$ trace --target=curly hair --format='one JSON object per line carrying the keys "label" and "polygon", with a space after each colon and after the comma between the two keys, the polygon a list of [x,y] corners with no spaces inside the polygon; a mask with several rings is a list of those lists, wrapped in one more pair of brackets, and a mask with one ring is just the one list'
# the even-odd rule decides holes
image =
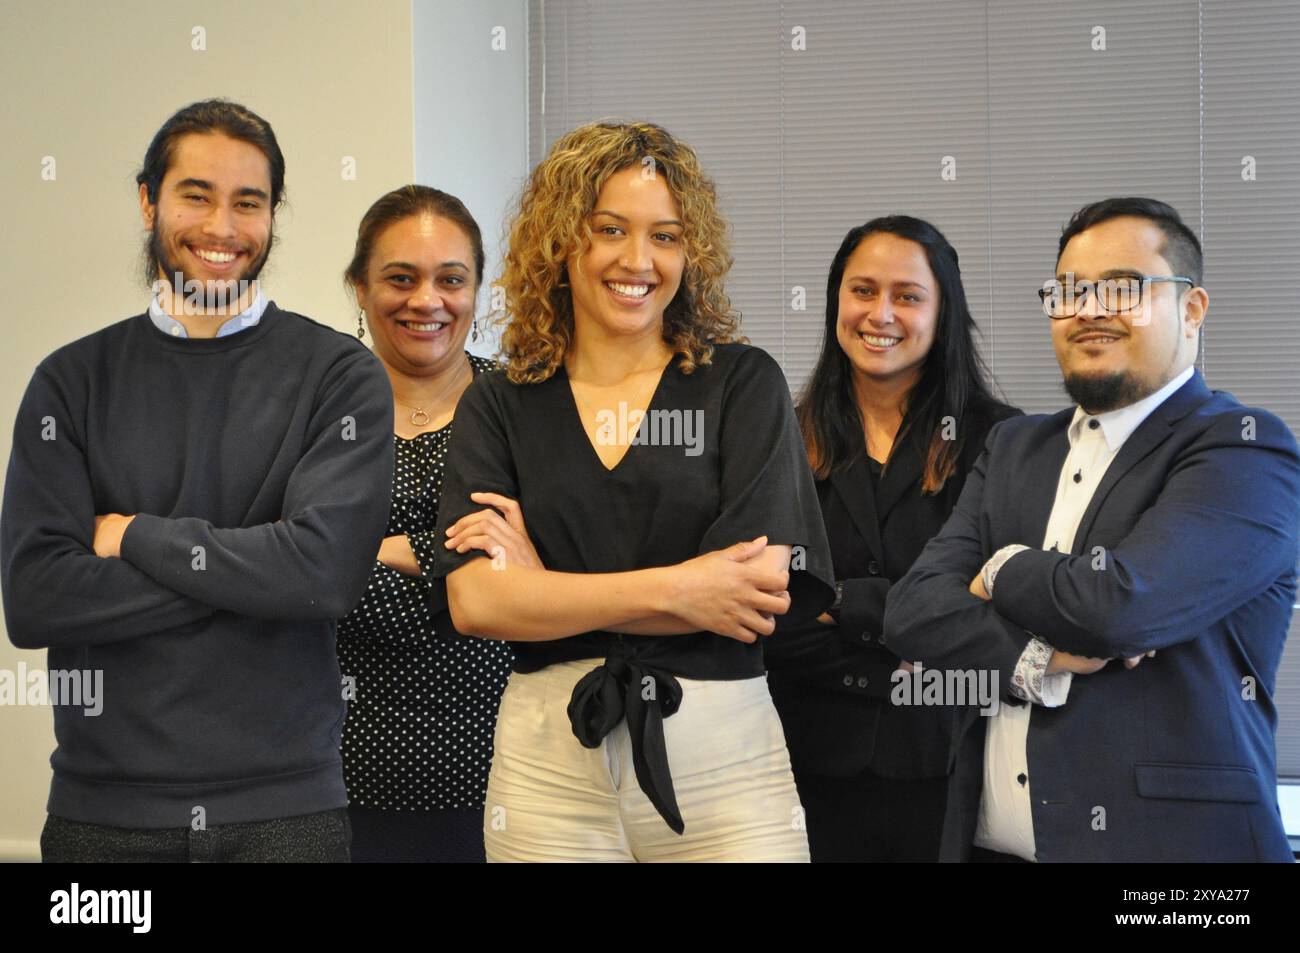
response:
{"label": "curly hair", "polygon": [[732,264],[725,220],[718,211],[714,183],[704,174],[694,150],[653,123],[601,121],[583,125],[557,140],[544,160],[536,166],[524,188],[512,225],[500,284],[505,293],[506,307],[496,320],[504,326],[501,344],[509,379],[515,383],[538,383],[551,377],[564,358],[574,336],[573,308],[565,260],[590,248],[592,237],[588,221],[600,191],[611,176],[632,166],[649,167],[661,174],[682,212],[685,261],[680,288],[663,313],[663,339],[681,359],[679,366],[685,374],[712,361],[713,345],[746,340],[736,335],[739,319],[724,291],[724,279]]}

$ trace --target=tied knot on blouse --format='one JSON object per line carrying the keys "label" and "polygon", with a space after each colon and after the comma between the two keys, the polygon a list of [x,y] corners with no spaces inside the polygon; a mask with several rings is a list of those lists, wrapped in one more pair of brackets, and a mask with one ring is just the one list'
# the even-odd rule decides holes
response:
{"label": "tied knot on blouse", "polygon": [[639,786],[671,829],[678,834],[683,834],[684,824],[676,800],[669,768],[662,720],[678,711],[682,698],[682,686],[671,673],[639,659],[612,655],[576,683],[567,711],[574,735],[585,748],[594,749],[625,717],[629,728],[635,773]]}

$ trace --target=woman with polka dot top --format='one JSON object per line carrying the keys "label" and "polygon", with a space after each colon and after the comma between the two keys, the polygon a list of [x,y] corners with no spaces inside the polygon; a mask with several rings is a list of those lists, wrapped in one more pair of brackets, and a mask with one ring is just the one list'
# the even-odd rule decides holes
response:
{"label": "woman with polka dot top", "polygon": [[389,523],[364,597],[338,627],[338,652],[348,710],[341,746],[352,831],[353,861],[483,861],[482,815],[498,706],[512,661],[508,643],[460,636],[451,625],[443,580],[433,578],[436,525],[445,455],[457,402],[473,377],[496,366],[463,350],[472,325],[477,339],[476,294],[483,276],[484,254],[479,227],[459,199],[429,187],[409,185],[381,197],[362,218],[353,259],[344,275],[359,304],[358,336],[369,329],[375,353],[388,373],[394,394],[395,466]]}

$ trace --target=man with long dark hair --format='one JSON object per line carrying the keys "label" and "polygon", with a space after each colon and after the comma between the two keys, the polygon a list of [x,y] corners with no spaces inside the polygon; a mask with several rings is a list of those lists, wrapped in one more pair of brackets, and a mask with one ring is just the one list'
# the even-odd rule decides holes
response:
{"label": "man with long dark hair", "polygon": [[379,362],[356,340],[264,300],[256,279],[272,247],[272,220],[284,190],[284,160],[269,124],[241,105],[211,99],[182,108],[167,121],[150,143],[138,181],[152,299],[147,310],[56,350],[35,371],[18,412],[4,498],[0,558],[8,633],[19,648],[48,648],[50,671],[92,671],[102,677],[101,711],[94,716],[56,700],[53,778],[41,846],[46,861],[182,860],[347,860],[349,837],[338,742],[345,711],[334,645],[335,618],[345,615],[361,596],[384,531],[393,458],[391,390]]}
{"label": "man with long dark hair", "polygon": [[967,719],[955,767],[943,847],[944,859],[992,861],[1290,861],[1277,803],[1274,686],[1296,592],[1296,557],[1300,526],[1300,454],[1291,432],[1275,415],[1208,388],[1194,363],[1208,306],[1199,241],[1171,206],[1150,199],[1118,198],[1087,205],[1073,216],[1060,239],[1055,276],[1040,292],[1065,386],[1076,405],[1057,414],[1017,418],[994,428],[950,521],[891,593],[885,620],[886,642],[905,658],[940,667],[994,671],[1013,696],[992,717]]}

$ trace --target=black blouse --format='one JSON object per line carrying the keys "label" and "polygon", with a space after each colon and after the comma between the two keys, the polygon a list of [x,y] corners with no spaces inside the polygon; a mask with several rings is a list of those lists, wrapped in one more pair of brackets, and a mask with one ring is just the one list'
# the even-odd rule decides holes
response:
{"label": "black blouse", "polygon": [[870,475],[871,483],[873,494],[878,493],[880,480],[883,472],[883,464],[882,462],[868,456],[867,461],[868,470]]}
{"label": "black blouse", "polygon": [[[504,374],[479,376],[467,390],[458,408],[439,523],[443,530],[474,508],[469,492],[496,492],[519,499],[539,558],[549,570],[576,573],[613,573],[675,564],[765,534],[770,544],[793,546],[789,589],[793,602],[782,626],[816,617],[833,599],[833,577],[821,512],[782,370],[766,352],[746,344],[716,345],[712,363],[685,375],[674,358],[665,370],[627,452],[611,471],[601,462],[584,427],[563,365],[542,384],[514,385]],[[661,719],[674,713],[682,695],[675,677],[728,680],[758,676],[765,672],[762,647],[706,632],[669,637],[626,635],[596,631],[551,641],[515,643],[515,670],[525,674],[562,661],[596,658],[606,661],[576,685],[568,713],[577,739],[592,748],[625,717],[629,720],[638,782],[672,828],[682,830],[664,754]],[[439,547],[437,572],[446,575],[483,552],[457,553]],[[655,680],[654,702],[643,701],[644,677]]]}
{"label": "black blouse", "polygon": [[[483,807],[497,711],[510,666],[510,644],[458,635],[447,612],[444,580],[435,576],[438,508],[446,454],[453,427],[449,424],[437,430],[395,440],[395,465],[390,516],[385,536],[407,534],[422,575],[408,576],[376,560],[364,597],[338,627],[338,652],[342,674],[355,678],[355,695],[349,698],[341,751],[349,803],[381,810],[479,808]],[[467,354],[475,378],[498,365]]]}

